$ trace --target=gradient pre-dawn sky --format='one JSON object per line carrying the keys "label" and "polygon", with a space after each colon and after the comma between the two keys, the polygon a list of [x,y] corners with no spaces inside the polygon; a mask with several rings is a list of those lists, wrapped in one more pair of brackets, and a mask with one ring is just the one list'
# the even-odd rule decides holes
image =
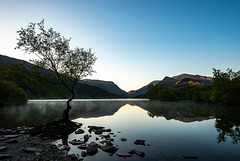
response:
{"label": "gradient pre-dawn sky", "polygon": [[235,70],[240,70],[240,0],[0,0],[0,54],[22,59],[27,60],[34,58],[20,50],[13,50],[16,45],[18,34],[15,32],[26,27],[31,22],[37,23],[44,19],[46,28],[52,28],[66,38],[71,38],[71,48],[77,47],[92,48],[92,50],[98,58],[94,67],[97,73],[93,73],[89,78],[115,82],[121,89],[128,91],[140,88],[154,80],[161,80],[166,76],[174,76],[184,73],[212,76],[212,68],[220,69],[224,71],[228,68]]}

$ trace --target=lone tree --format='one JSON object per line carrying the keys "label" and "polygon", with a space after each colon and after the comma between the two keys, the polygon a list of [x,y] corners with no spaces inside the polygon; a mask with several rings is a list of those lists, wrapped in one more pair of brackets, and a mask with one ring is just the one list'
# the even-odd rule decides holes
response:
{"label": "lone tree", "polygon": [[[82,78],[92,74],[94,72],[92,67],[96,60],[97,59],[92,52],[91,49],[86,50],[83,48],[76,47],[76,48],[72,50],[69,45],[70,40],[63,37],[58,33],[51,28],[47,30],[44,27],[44,19],[39,23],[30,23],[26,29],[22,28],[18,32],[19,36],[16,48],[14,49],[23,49],[27,53],[31,54],[35,54],[39,59],[31,60],[37,67],[48,69],[54,73],[57,77],[61,85],[65,86],[67,90],[71,93],[71,98],[68,99],[67,104],[67,108],[63,112],[62,119],[69,120],[69,112],[71,108],[70,103],[74,98],[74,87],[78,80],[82,79]],[[35,27],[39,27],[36,29]]]}

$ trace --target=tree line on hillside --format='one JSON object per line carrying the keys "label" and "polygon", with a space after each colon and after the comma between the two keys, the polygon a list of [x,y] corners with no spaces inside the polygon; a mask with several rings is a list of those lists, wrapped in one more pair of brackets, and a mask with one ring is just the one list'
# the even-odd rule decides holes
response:
{"label": "tree line on hillside", "polygon": [[149,98],[151,100],[171,101],[190,100],[198,102],[210,102],[219,103],[227,105],[239,105],[240,103],[240,71],[236,72],[235,72],[231,69],[227,69],[226,73],[221,71],[222,70],[213,69],[213,77],[214,81],[211,85],[197,86],[189,86],[187,87],[174,89],[169,87],[165,85],[149,85],[145,97]]}
{"label": "tree line on hillside", "polygon": [[[48,71],[44,69],[39,69],[35,66],[30,67],[25,64],[19,63],[12,64],[8,64],[0,67],[0,106],[9,105],[16,105],[25,104],[27,101],[27,99],[68,99],[71,95],[63,86],[58,83],[58,80],[55,75]],[[116,96],[100,88],[77,82],[75,88],[76,93],[75,98],[115,98]]]}

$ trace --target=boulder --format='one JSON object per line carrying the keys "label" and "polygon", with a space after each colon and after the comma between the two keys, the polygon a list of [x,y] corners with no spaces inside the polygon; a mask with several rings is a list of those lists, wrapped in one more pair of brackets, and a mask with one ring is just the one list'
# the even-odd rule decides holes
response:
{"label": "boulder", "polygon": [[114,153],[119,149],[114,146],[110,145],[111,146],[100,146],[100,148],[104,151],[108,153]]}
{"label": "boulder", "polygon": [[75,131],[75,134],[83,134],[84,132],[85,131],[81,129],[77,129],[79,130]]}
{"label": "boulder", "polygon": [[88,144],[87,151],[88,156],[89,155],[93,155],[97,153],[99,151],[97,150],[99,146],[98,145],[97,143],[93,142],[92,142]]}

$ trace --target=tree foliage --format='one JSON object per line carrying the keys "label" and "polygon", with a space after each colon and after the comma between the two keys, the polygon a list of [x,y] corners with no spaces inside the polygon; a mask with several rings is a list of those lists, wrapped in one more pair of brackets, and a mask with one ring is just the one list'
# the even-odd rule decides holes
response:
{"label": "tree foliage", "polygon": [[221,71],[222,70],[213,69],[213,75],[214,81],[212,85],[200,86],[191,86],[182,88],[172,89],[171,89],[166,86],[156,85],[155,86],[151,85],[148,88],[146,95],[149,99],[154,100],[170,101],[187,100],[192,100],[198,102],[212,102],[219,103],[227,105],[239,105],[240,103],[240,71],[235,72],[231,69],[227,69],[226,73]]}
{"label": "tree foliage", "polygon": [[19,36],[16,48],[19,49],[23,49],[27,53],[31,54],[35,54],[38,58],[31,61],[36,65],[42,68],[48,69],[55,73],[59,80],[62,85],[66,87],[68,91],[72,94],[72,97],[67,101],[66,118],[70,109],[71,109],[70,102],[75,96],[74,87],[77,81],[87,76],[92,74],[94,71],[92,67],[97,59],[92,52],[91,49],[86,50],[83,48],[76,47],[75,49],[71,49],[69,44],[70,40],[63,37],[57,32],[52,29],[54,28],[45,29],[44,24],[44,19],[39,23],[31,23],[26,29],[22,28],[18,32]]}
{"label": "tree foliage", "polygon": [[23,89],[17,86],[15,83],[6,81],[4,80],[0,80],[0,106],[15,105],[25,104],[27,101],[27,96]]}

